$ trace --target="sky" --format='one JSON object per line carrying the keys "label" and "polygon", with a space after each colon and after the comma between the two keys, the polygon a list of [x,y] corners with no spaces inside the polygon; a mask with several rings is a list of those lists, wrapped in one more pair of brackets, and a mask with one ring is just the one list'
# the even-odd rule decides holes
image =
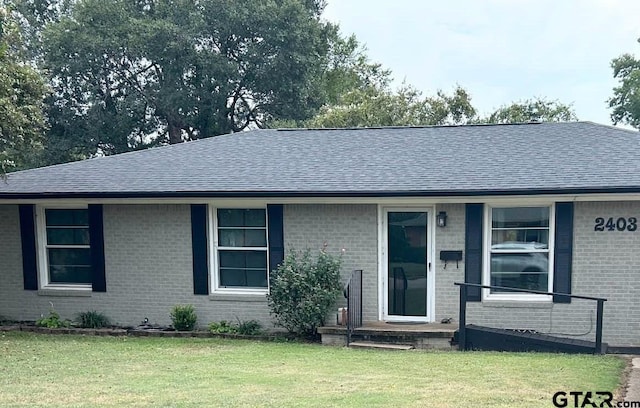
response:
{"label": "sky", "polygon": [[501,105],[534,97],[543,97],[572,105],[579,119],[611,125],[610,112],[607,101],[617,83],[613,77],[610,65],[612,59],[626,52],[640,57],[640,0],[342,0],[329,0],[324,13],[325,18],[340,25],[343,34],[354,34],[366,47],[370,59],[392,70],[396,86],[404,80],[430,96],[440,89],[450,93],[458,84],[470,92],[474,106],[482,113],[489,113]]}

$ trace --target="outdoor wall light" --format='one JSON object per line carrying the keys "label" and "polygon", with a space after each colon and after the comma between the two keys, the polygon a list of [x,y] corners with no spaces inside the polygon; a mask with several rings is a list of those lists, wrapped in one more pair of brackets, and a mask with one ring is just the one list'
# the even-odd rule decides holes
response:
{"label": "outdoor wall light", "polygon": [[438,228],[439,227],[445,227],[446,225],[447,217],[447,213],[444,211],[440,211],[436,216],[436,220]]}

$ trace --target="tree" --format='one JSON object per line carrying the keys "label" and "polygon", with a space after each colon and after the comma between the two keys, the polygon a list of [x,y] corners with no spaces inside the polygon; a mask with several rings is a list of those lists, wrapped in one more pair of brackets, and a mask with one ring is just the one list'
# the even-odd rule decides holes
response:
{"label": "tree", "polygon": [[0,175],[7,171],[35,166],[36,154],[42,147],[42,136],[46,125],[43,113],[43,100],[46,89],[42,78],[36,70],[24,61],[25,52],[19,26],[8,8],[4,7],[0,3]]}
{"label": "tree", "polygon": [[324,67],[321,85],[325,95],[325,104],[330,105],[339,104],[342,97],[349,92],[357,90],[376,89],[387,89],[391,81],[391,71],[382,67],[380,63],[370,61],[365,47],[359,43],[355,35],[343,37],[340,32],[338,26],[334,26],[329,39],[329,49],[326,66]]}
{"label": "tree", "polygon": [[511,123],[525,123],[533,121],[548,122],[577,121],[577,117],[571,105],[567,105],[557,101],[550,101],[544,98],[539,98],[528,99],[521,102],[514,102],[509,105],[503,105],[487,117],[479,120],[479,123],[494,123],[498,124]]}
{"label": "tree", "polygon": [[[97,153],[112,154],[159,144],[179,142],[264,126],[267,121],[279,119],[303,120],[311,116],[325,101],[319,80],[328,59],[329,40],[334,28],[320,18],[323,2],[310,0],[248,1],[205,0],[197,2],[188,0],[77,0],[67,14],[44,29],[44,60],[54,88],[48,111],[51,124],[48,140],[49,160],[60,162]],[[54,146],[62,146],[63,151],[56,151]]]}
{"label": "tree", "polygon": [[628,124],[640,130],[640,61],[629,54],[625,54],[612,60],[611,64],[614,78],[618,79],[620,85],[613,89],[613,97],[608,100],[609,106],[613,111],[611,114],[611,118],[614,124],[623,123]]}
{"label": "tree", "polygon": [[25,46],[26,55],[29,60],[35,63],[41,64],[43,57],[43,32],[45,27],[52,23],[60,20],[63,16],[68,15],[75,0],[5,0],[11,3],[13,13],[16,17],[21,29]]}
{"label": "tree", "polygon": [[[330,28],[328,53],[324,63],[321,76],[317,78],[319,92],[321,92],[320,98],[323,102],[323,108],[338,106],[346,95],[350,93],[370,93],[379,90],[387,89],[392,79],[390,70],[383,68],[381,64],[370,61],[365,47],[360,44],[354,35],[343,37],[337,25],[332,25]],[[312,126],[308,117],[302,120],[281,119],[268,121],[267,126],[273,128],[291,128]]]}
{"label": "tree", "polygon": [[371,86],[352,90],[343,95],[335,105],[328,105],[322,108],[319,114],[307,122],[308,127],[355,127],[439,125],[450,124],[462,124],[467,123],[475,117],[476,112],[471,103],[468,93],[460,87],[456,87],[450,96],[439,90],[435,96],[422,98],[422,93],[412,86],[406,84],[394,91],[387,86],[383,87]]}

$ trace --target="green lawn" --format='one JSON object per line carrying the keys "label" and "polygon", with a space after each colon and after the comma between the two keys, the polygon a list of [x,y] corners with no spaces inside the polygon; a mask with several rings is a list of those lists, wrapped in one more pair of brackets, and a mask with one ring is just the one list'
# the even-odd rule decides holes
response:
{"label": "green lawn", "polygon": [[103,406],[115,407],[126,406],[140,407],[271,406],[321,407],[334,406],[363,407],[381,406],[400,407],[432,406],[437,407],[550,407],[552,395],[559,390],[615,390],[618,386],[625,361],[613,356],[588,356],[470,352],[399,352],[358,350],[297,343],[277,343],[216,339],[144,338],[120,338],[62,335],[37,335],[17,332],[0,334],[0,407]]}

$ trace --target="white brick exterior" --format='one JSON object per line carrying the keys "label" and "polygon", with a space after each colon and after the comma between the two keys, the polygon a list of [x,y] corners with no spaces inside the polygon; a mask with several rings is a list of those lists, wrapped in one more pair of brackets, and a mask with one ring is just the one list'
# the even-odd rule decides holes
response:
{"label": "white brick exterior", "polygon": [[[572,285],[572,294],[607,298],[604,307],[604,327],[603,340],[613,346],[640,346],[640,229],[634,232],[626,231],[594,232],[594,218],[640,217],[640,201],[628,202],[576,202],[574,209],[574,227]],[[534,329],[543,332],[557,333],[576,338],[595,339],[595,302],[574,299],[571,304],[533,303],[469,303],[468,323],[485,324],[497,327]]]}
{"label": "white brick exterior", "polygon": [[258,301],[241,297],[219,297],[193,294],[190,205],[104,205],[105,262],[107,285],[107,292],[75,297],[50,295],[52,292],[23,291],[20,236],[17,206],[2,205],[0,209],[0,295],[0,315],[17,320],[34,320],[42,314],[48,313],[49,302],[53,302],[56,310],[65,318],[73,318],[78,312],[93,310],[104,312],[114,322],[121,325],[138,325],[146,316],[152,324],[170,324],[169,311],[174,304],[193,304],[196,309],[200,326],[205,326],[211,321],[243,319],[256,319],[271,327],[266,300]]}
{"label": "white brick exterior", "polygon": [[[271,327],[266,300],[237,296],[193,295],[190,206],[186,205],[104,205],[105,260],[107,293],[91,293],[86,296],[54,296],[51,292],[23,291],[20,231],[17,205],[0,205],[0,316],[16,320],[34,320],[48,311],[50,301],[64,318],[73,318],[76,313],[89,310],[102,311],[120,325],[136,325],[146,316],[152,323],[169,324],[169,310],[176,303],[189,303],[195,306],[201,326],[216,320],[257,319]],[[575,202],[572,293],[606,297],[604,317],[604,341],[616,346],[640,346],[640,231],[594,232],[595,217],[640,217],[640,202]],[[329,251],[337,253],[344,248],[343,280],[355,269],[364,269],[364,320],[377,320],[379,307],[378,290],[378,206],[373,204],[297,204],[284,206],[284,232],[285,248],[320,248],[326,241]],[[574,301],[570,304],[497,302],[469,303],[468,322],[510,328],[530,328],[545,332],[586,335],[580,338],[594,338],[595,302]],[[445,264],[437,258],[440,250],[464,250],[465,204],[436,204],[436,211],[447,211],[447,227],[435,229],[435,320],[450,317],[457,323],[459,290],[452,282],[464,280],[464,262]]]}
{"label": "white brick exterior", "polygon": [[[284,236],[285,248],[303,248],[320,249],[326,241],[329,251],[337,254],[344,248],[342,275],[345,283],[348,279],[353,269],[363,269],[363,317],[365,321],[378,319],[378,271],[377,250],[378,246],[377,205],[286,205],[284,209]],[[344,304],[344,299],[340,299],[340,305]]]}

